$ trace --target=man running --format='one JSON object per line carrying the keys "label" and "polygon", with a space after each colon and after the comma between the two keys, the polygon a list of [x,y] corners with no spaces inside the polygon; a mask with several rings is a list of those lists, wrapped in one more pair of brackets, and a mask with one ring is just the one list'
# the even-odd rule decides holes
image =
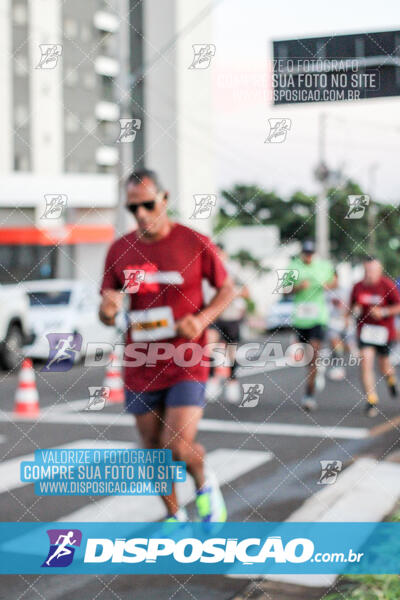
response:
{"label": "man running", "polygon": [[317,363],[318,355],[328,320],[328,308],[325,295],[325,291],[336,287],[337,281],[333,267],[330,262],[315,257],[315,246],[313,241],[305,241],[302,246],[301,256],[292,260],[289,266],[289,270],[293,270],[299,275],[293,288],[294,298],[294,312],[292,323],[298,336],[299,342],[311,345],[313,351],[312,358],[308,366],[308,371],[305,395],[302,400],[301,405],[306,411],[311,411],[317,408],[315,397],[315,387],[317,372]]}
{"label": "man running", "polygon": [[[168,194],[161,185],[156,172],[145,169],[132,173],[126,182],[127,208],[136,219],[138,229],[123,236],[112,244],[107,255],[101,292],[103,297],[99,314],[103,323],[113,325],[122,304],[125,271],[144,270],[145,276],[136,293],[130,295],[130,317],[132,324],[126,336],[125,363],[124,375],[126,410],[134,415],[144,448],[168,448],[172,450],[173,458],[185,462],[189,473],[194,479],[197,491],[196,503],[200,521],[226,521],[226,508],[215,477],[204,471],[205,448],[195,441],[198,425],[203,413],[205,386],[208,374],[207,362],[197,359],[182,367],[182,361],[186,355],[179,350],[196,344],[189,344],[188,340],[194,341],[201,351],[206,343],[205,330],[229,304],[233,297],[233,286],[212,242],[205,236],[170,220],[167,213]],[[186,520],[185,510],[180,508],[174,488],[171,495],[162,497],[168,512],[167,520]],[[203,277],[218,291],[207,307],[203,303],[202,285]],[[139,367],[127,365],[138,353],[152,352],[152,357]]]}
{"label": "man running", "polygon": [[327,294],[327,298],[329,315],[328,320],[327,335],[331,350],[332,365],[328,373],[328,377],[333,381],[344,381],[346,374],[346,370],[344,366],[346,330],[346,324],[347,306],[344,300],[346,296],[344,291],[338,287],[334,290],[329,290]]}
{"label": "man running", "polygon": [[357,321],[357,338],[360,349],[361,363],[361,379],[366,398],[365,412],[368,417],[375,417],[378,413],[377,407],[378,399],[376,391],[374,368],[375,356],[378,355],[378,361],[381,373],[385,378],[390,393],[393,397],[397,397],[397,386],[395,370],[391,363],[389,356],[391,344],[396,339],[395,316],[400,314],[400,295],[395,282],[391,279],[383,275],[383,270],[381,262],[374,258],[368,258],[364,263],[364,278],[354,286],[351,294],[349,315],[353,314]]}

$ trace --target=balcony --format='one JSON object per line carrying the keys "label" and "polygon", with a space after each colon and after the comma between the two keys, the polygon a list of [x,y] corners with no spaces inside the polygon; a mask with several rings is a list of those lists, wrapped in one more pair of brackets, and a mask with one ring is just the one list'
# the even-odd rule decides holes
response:
{"label": "balcony", "polygon": [[119,116],[119,105],[113,102],[101,101],[96,104],[95,109],[95,115],[97,120],[102,121],[109,121],[114,122],[118,120]]}
{"label": "balcony", "polygon": [[111,33],[115,33],[119,28],[119,21],[117,17],[113,14],[103,10],[95,11],[94,18],[94,26],[99,30],[103,32]]}
{"label": "balcony", "polygon": [[118,62],[114,59],[109,57],[103,56],[98,56],[95,60],[95,72],[99,75],[107,77],[116,77],[119,73],[119,66]]}
{"label": "balcony", "polygon": [[118,156],[118,151],[116,148],[109,146],[100,146],[96,151],[96,161],[98,165],[105,166],[114,166],[117,164],[119,155]]}

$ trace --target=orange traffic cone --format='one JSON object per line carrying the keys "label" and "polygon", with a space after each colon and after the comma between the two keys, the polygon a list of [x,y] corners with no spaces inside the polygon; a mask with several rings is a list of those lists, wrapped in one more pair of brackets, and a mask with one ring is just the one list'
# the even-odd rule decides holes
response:
{"label": "orange traffic cone", "polygon": [[39,414],[39,398],[37,389],[34,369],[30,358],[25,358],[22,363],[15,398],[14,414],[30,417],[37,417]]}
{"label": "orange traffic cone", "polygon": [[118,361],[118,355],[113,351],[110,356],[111,361],[106,371],[105,380],[104,378],[103,387],[109,388],[110,392],[107,398],[108,402],[113,403],[120,403],[124,401],[124,393],[123,382],[121,374],[120,365]]}

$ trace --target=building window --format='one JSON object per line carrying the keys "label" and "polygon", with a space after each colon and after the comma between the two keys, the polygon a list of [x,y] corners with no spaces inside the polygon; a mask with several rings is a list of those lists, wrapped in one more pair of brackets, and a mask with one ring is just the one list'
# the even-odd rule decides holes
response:
{"label": "building window", "polygon": [[14,283],[18,281],[54,278],[56,273],[56,258],[59,251],[57,247],[30,245],[0,245],[0,263],[3,267],[0,271],[0,281],[3,283]]}
{"label": "building window", "polygon": [[27,22],[27,10],[26,6],[20,3],[14,5],[13,10],[13,16],[14,22],[18,25],[25,25]]}
{"label": "building window", "polygon": [[96,76],[94,72],[90,71],[88,71],[82,76],[82,80],[83,86],[87,89],[91,90],[95,88],[96,84]]}
{"label": "building window", "polygon": [[76,86],[78,83],[79,78],[78,74],[78,70],[75,68],[68,71],[65,77],[65,81],[68,86]]}
{"label": "building window", "polygon": [[71,133],[76,133],[79,129],[79,120],[77,116],[72,113],[67,113],[66,117],[65,118],[65,128],[66,132]]}
{"label": "building window", "polygon": [[73,39],[77,37],[78,33],[78,25],[76,21],[70,18],[66,18],[64,22],[64,34],[66,38],[68,38]]}
{"label": "building window", "polygon": [[101,98],[104,100],[112,102],[114,101],[114,81],[112,77],[105,76],[101,76]]}
{"label": "building window", "polygon": [[84,25],[82,25],[81,28],[81,40],[84,42],[88,42],[90,41],[92,37],[91,30],[88,26]]}
{"label": "building window", "polygon": [[97,122],[95,118],[91,116],[89,117],[87,117],[84,121],[84,126],[88,133],[95,134],[96,132]]}

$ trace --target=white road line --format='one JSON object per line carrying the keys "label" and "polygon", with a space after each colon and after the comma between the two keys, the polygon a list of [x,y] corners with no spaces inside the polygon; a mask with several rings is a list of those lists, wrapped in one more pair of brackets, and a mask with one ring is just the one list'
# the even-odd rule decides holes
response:
{"label": "white road line", "polygon": [[[59,518],[57,522],[150,522],[162,519],[165,515],[165,509],[160,498],[156,496],[110,496],[88,504],[81,508]],[[221,486],[262,465],[273,459],[273,453],[246,450],[218,449],[207,454],[207,466],[213,470],[216,475]],[[184,505],[195,499],[195,488],[192,479],[189,475],[185,482],[177,485],[177,491],[180,503]],[[29,546],[29,535],[24,534],[2,545],[2,550],[10,552],[20,552],[21,547],[29,548],[29,554],[35,554],[35,548]],[[89,441],[80,439],[81,446]]]}
{"label": "white road line", "polygon": [[[400,464],[384,461],[378,462],[369,458],[360,458],[339,475],[335,484],[323,486],[321,490],[314,494],[303,503],[301,507],[290,515],[286,522],[380,522],[394,508],[400,497]],[[328,587],[335,582],[337,575],[322,574],[318,575],[261,575],[264,579],[311,587]],[[365,540],[371,533],[366,529]]]}
{"label": "white road line", "polygon": [[[261,423],[246,421],[239,422],[216,419],[202,419],[199,425],[199,430],[210,432],[236,433],[262,435],[269,435],[324,438],[343,439],[363,439],[369,437],[369,428],[338,427],[273,423]],[[114,426],[132,426],[135,422],[131,415],[124,413],[115,414],[109,413],[95,414],[87,412],[64,412],[58,409],[44,412],[39,416],[40,422],[99,426],[103,425]],[[3,413],[0,417],[0,421],[32,421],[23,417],[16,417],[11,413]]]}
{"label": "white road line", "polygon": [[304,425],[271,423],[260,423],[244,421],[239,423],[235,421],[223,421],[215,419],[204,419],[200,422],[199,429],[206,431],[217,431],[276,435],[287,435],[292,436],[346,439],[361,439],[369,436],[369,430],[365,428],[343,427],[330,427],[314,425]]}
{"label": "white road line", "polygon": [[384,461],[378,462],[370,458],[359,458],[339,475],[336,484],[321,486],[322,489],[306,500],[300,508],[290,515],[288,521],[301,522],[311,521],[332,522],[379,522],[390,512],[400,495],[400,464]]}
{"label": "white road line", "polygon": [[[86,506],[58,519],[60,521],[74,521],[78,522],[95,521],[116,521],[120,522],[129,521],[143,522],[160,520],[166,513],[161,499],[156,496],[111,496]],[[207,454],[207,464],[216,474],[220,485],[227,483],[256,468],[263,464],[272,460],[273,454],[265,452],[245,450],[217,449]],[[195,496],[195,489],[192,479],[189,475],[185,482],[176,486],[180,504],[184,505],[194,500]]]}
{"label": "white road line", "polygon": [[236,378],[240,379],[254,375],[261,374],[267,372],[277,371],[277,370],[289,368],[291,365],[283,364],[276,364],[270,363],[264,366],[254,367],[239,367],[236,373]]}
{"label": "white road line", "polygon": [[[0,465],[0,493],[3,493],[13,489],[21,487],[29,484],[20,480],[20,465],[22,461],[34,461],[34,454],[32,453],[3,461]],[[75,449],[82,448],[89,449],[112,448],[130,448],[135,447],[132,443],[108,440],[81,439],[67,444],[53,447],[60,449]]]}

